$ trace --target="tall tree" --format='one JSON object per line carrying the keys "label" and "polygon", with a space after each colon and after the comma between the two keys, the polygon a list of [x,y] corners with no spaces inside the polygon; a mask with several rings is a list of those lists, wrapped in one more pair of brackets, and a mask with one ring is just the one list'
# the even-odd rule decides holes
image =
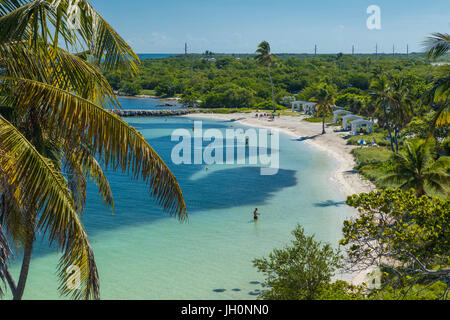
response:
{"label": "tall tree", "polygon": [[268,74],[271,86],[272,96],[273,108],[273,112],[276,112],[276,107],[273,81],[271,75],[271,67],[275,62],[277,60],[277,56],[271,52],[270,44],[266,41],[262,41],[259,45],[257,50],[256,51],[256,56],[255,58],[257,62],[260,66],[267,67]]}
{"label": "tall tree", "polygon": [[316,111],[318,116],[322,116],[322,134],[326,134],[325,125],[326,116],[332,114],[333,114],[332,106],[335,104],[335,100],[336,94],[335,88],[329,85],[323,85],[318,88],[316,95],[310,100],[317,102],[316,107],[315,105]]}
{"label": "tall tree", "polygon": [[384,126],[387,129],[391,148],[393,152],[398,152],[399,148],[399,133],[411,119],[412,115],[410,98],[407,87],[404,83],[404,80],[400,78],[395,78],[385,73],[383,73],[376,76],[372,81],[370,86],[369,93],[373,102],[376,106],[380,121]]}
{"label": "tall tree", "polygon": [[[138,57],[129,46],[93,8],[87,1],[53,0],[28,1],[0,0],[0,67],[4,70],[0,76],[0,99],[3,106],[0,115],[0,179],[1,206],[0,224],[13,241],[25,249],[17,285],[9,272],[7,262],[10,256],[2,237],[0,243],[0,279],[6,279],[15,299],[23,298],[35,239],[38,233],[48,238],[51,244],[57,244],[62,253],[59,265],[60,293],[76,299],[96,299],[100,298],[98,274],[93,252],[80,217],[83,211],[87,176],[94,180],[106,205],[112,208],[114,204],[110,188],[101,166],[133,173],[133,177],[148,182],[150,193],[163,208],[181,219],[186,218],[186,208],[180,187],[170,170],[139,132],[110,111],[119,107],[116,96],[99,69],[108,71],[119,68],[133,75],[137,72]],[[80,268],[80,290],[72,290],[66,285],[71,276],[65,272],[71,265]],[[58,46],[64,42],[72,51],[79,47],[79,54],[73,54]]]}

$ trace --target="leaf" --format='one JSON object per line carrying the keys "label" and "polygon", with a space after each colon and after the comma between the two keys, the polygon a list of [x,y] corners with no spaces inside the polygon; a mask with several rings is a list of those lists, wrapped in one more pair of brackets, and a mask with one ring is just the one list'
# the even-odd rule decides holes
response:
{"label": "leaf", "polygon": [[[64,253],[58,266],[61,283],[60,290],[63,294],[70,294],[77,299],[81,298],[88,299],[99,297],[98,275],[93,253],[83,226],[73,207],[73,200],[64,177],[57,171],[49,160],[41,156],[33,146],[18,130],[2,117],[0,115],[0,151],[10,154],[12,158],[7,161],[3,158],[0,159],[0,165],[8,176],[17,181],[21,188],[28,191],[21,194],[23,203],[32,203],[40,214],[37,225],[38,228],[48,235],[50,242],[56,241]],[[72,291],[66,286],[69,276],[65,271],[72,265],[78,266],[81,272],[80,277],[81,285],[80,290]]]}

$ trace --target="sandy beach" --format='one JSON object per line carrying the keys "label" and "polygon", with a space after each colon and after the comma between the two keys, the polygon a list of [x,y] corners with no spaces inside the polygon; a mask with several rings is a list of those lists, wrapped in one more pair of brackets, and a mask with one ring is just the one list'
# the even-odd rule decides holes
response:
{"label": "sandy beach", "polygon": [[376,189],[375,185],[369,181],[364,179],[354,170],[355,162],[353,155],[349,152],[357,146],[347,145],[344,137],[348,133],[339,132],[335,132],[336,127],[326,127],[326,134],[322,135],[322,123],[313,123],[302,120],[304,116],[286,116],[276,117],[274,121],[270,121],[266,118],[257,118],[255,113],[214,114],[210,113],[197,113],[188,115],[185,117],[204,118],[210,118],[231,121],[235,121],[244,125],[263,128],[268,128],[278,130],[314,147],[323,152],[327,152],[331,156],[337,161],[338,166],[331,179],[339,185],[341,190],[344,195],[348,196],[359,193],[367,193]]}

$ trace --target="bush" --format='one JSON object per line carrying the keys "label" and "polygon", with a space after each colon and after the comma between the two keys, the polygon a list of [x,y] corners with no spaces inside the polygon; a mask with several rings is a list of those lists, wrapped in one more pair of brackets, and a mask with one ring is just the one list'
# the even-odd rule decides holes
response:
{"label": "bush", "polygon": [[175,96],[176,92],[176,87],[174,84],[165,82],[164,83],[160,83],[157,87],[156,85],[155,91],[157,96],[166,97],[171,97]]}
{"label": "bush", "polygon": [[356,148],[352,150],[352,153],[358,161],[360,163],[355,167],[361,175],[367,179],[371,181],[378,187],[382,188],[393,187],[397,187],[397,185],[388,184],[382,180],[388,171],[393,168],[394,164],[391,159],[393,154],[389,147],[364,147],[362,148]]}
{"label": "bush", "polygon": [[216,86],[205,96],[202,105],[205,107],[215,107],[238,108],[243,108],[252,107],[254,103],[254,94],[252,90],[246,89],[233,84],[226,84],[224,85]]}
{"label": "bush", "polygon": [[140,94],[141,89],[142,89],[140,85],[138,83],[126,82],[122,82],[120,87],[119,92],[120,93],[128,95],[132,95],[132,96]]}
{"label": "bush", "polygon": [[[273,101],[271,100],[265,100],[261,102],[256,104],[255,104],[254,108],[256,109],[267,110],[273,110]],[[283,105],[276,104],[276,110],[284,110],[287,108],[283,106],[281,106]]]}
{"label": "bush", "polygon": [[265,275],[266,279],[262,286],[268,286],[270,289],[262,293],[258,298],[269,300],[314,300],[337,299],[349,299],[350,286],[341,280],[332,284],[331,279],[334,275],[335,270],[341,266],[342,261],[342,257],[337,250],[333,250],[329,244],[323,244],[314,240],[314,236],[306,236],[302,227],[298,225],[292,233],[295,237],[290,246],[280,249],[276,249],[266,258],[256,259],[252,261],[256,268]]}

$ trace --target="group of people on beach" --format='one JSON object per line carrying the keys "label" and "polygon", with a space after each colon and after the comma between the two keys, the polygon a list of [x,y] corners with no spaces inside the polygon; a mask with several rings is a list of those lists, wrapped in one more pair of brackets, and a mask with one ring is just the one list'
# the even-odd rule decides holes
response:
{"label": "group of people on beach", "polygon": [[[270,113],[272,114],[267,113],[263,112],[265,113],[258,113],[254,116],[259,119],[263,118],[267,118],[270,122],[271,121],[275,120],[276,114],[274,113]],[[279,114],[278,112],[278,118],[282,117],[281,116],[280,112]]]}

